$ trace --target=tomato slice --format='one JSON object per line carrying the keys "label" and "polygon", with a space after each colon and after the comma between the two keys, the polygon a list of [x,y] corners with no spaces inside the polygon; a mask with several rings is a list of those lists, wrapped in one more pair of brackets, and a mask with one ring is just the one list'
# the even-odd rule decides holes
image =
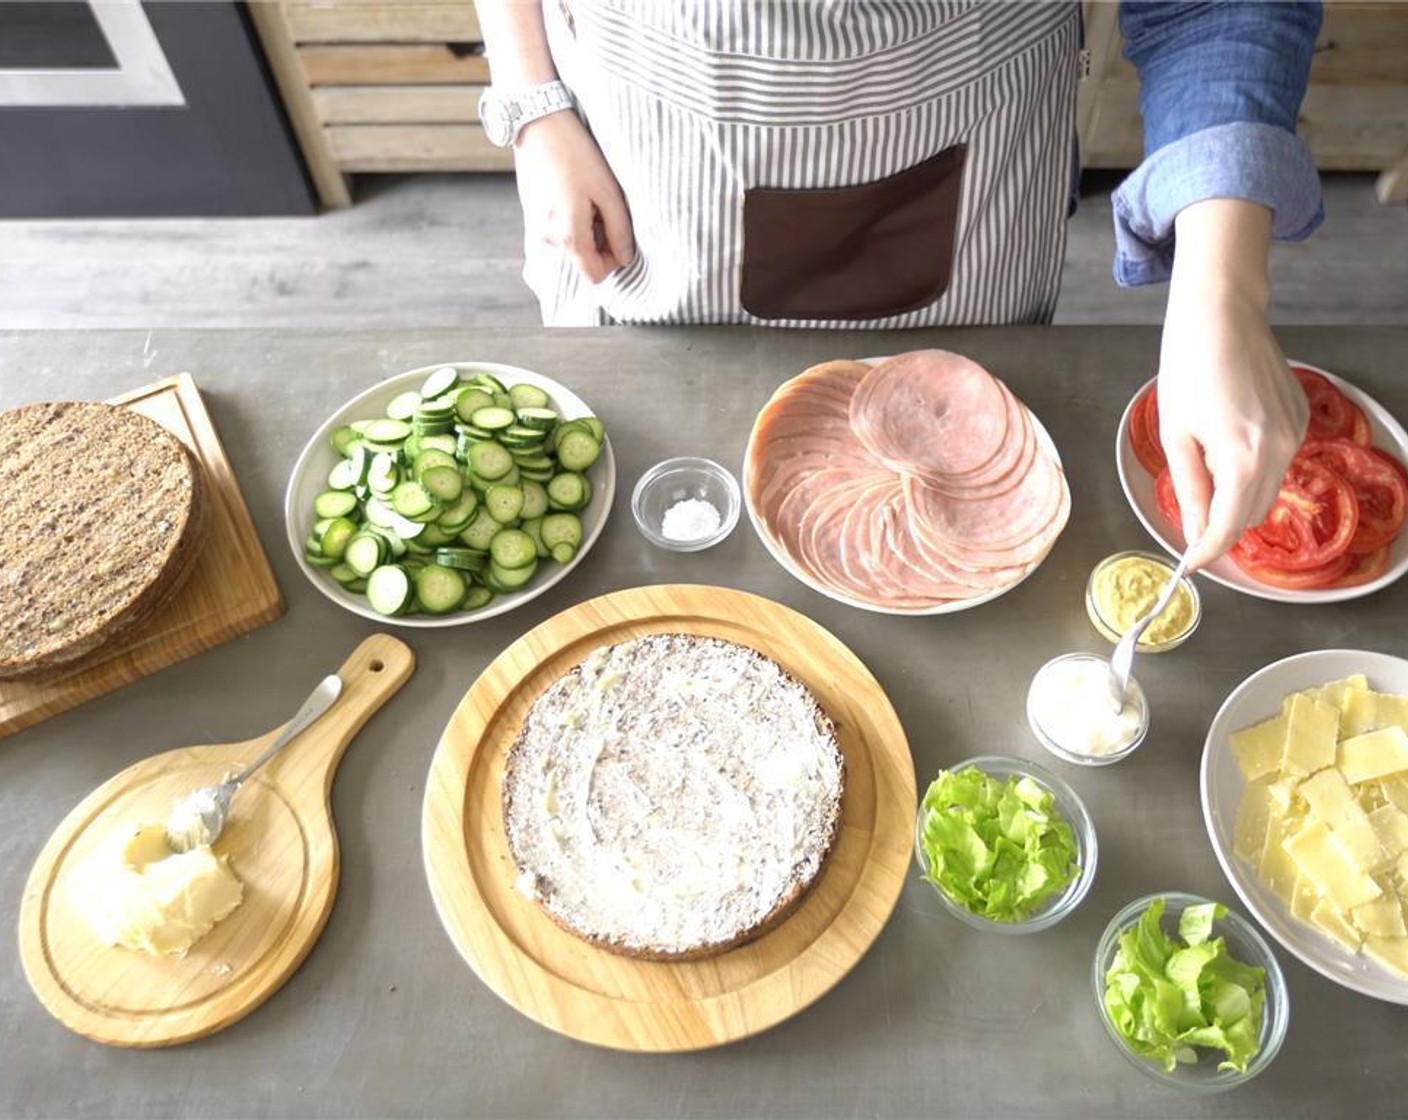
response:
{"label": "tomato slice", "polygon": [[1233,558],[1260,567],[1272,567],[1288,573],[1323,569],[1348,552],[1360,519],[1355,493],[1350,483],[1322,463],[1298,454],[1283,479],[1279,493],[1264,522],[1246,531],[1232,549]]}
{"label": "tomato slice", "polygon": [[1373,443],[1373,433],[1367,417],[1361,408],[1351,403],[1351,406],[1354,410],[1354,423],[1349,438],[1355,443],[1365,447],[1371,447]]}
{"label": "tomato slice", "polygon": [[1372,553],[1390,544],[1400,533],[1408,516],[1408,487],[1402,474],[1395,469],[1388,457],[1347,439],[1308,440],[1298,454],[1327,466],[1346,480],[1353,488],[1359,511],[1359,521],[1349,547],[1351,553]]}
{"label": "tomato slice", "polygon": [[1361,585],[1379,578],[1387,569],[1390,556],[1390,548],[1387,545],[1373,552],[1355,556],[1348,570],[1336,579],[1333,586],[1338,587],[1348,587]]}
{"label": "tomato slice", "polygon": [[1317,590],[1341,585],[1340,580],[1348,578],[1358,558],[1346,553],[1324,565],[1299,571],[1287,571],[1273,565],[1259,564],[1248,559],[1234,548],[1229,554],[1235,563],[1248,575],[1259,582],[1286,590]]}
{"label": "tomato slice", "polygon": [[1358,422],[1367,433],[1368,423],[1362,412],[1329,380],[1316,372],[1297,366],[1290,366],[1291,370],[1305,392],[1310,406],[1310,416],[1307,437],[1314,439],[1351,438]]}
{"label": "tomato slice", "polygon": [[1138,461],[1150,475],[1156,476],[1166,467],[1166,458],[1160,441],[1156,386],[1151,386],[1149,390],[1136,401],[1130,417],[1129,434],[1133,450]]}

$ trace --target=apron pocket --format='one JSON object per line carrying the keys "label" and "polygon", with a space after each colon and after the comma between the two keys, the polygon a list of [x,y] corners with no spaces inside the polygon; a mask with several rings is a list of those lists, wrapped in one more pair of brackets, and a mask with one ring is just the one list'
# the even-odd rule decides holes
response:
{"label": "apron pocket", "polygon": [[911,168],[881,180],[856,186],[814,189],[750,188],[745,191],[743,215],[744,237],[740,300],[745,311],[760,319],[877,319],[915,310],[936,301],[949,286],[965,149],[960,143]]}

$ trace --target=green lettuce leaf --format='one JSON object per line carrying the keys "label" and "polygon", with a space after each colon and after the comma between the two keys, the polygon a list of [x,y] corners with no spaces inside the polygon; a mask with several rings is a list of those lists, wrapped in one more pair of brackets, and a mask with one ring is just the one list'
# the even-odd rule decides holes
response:
{"label": "green lettuce leaf", "polygon": [[1025,920],[1049,899],[1062,893],[1079,872],[1073,830],[1060,814],[1052,794],[1030,778],[996,779],[973,767],[959,772],[941,771],[928,788],[921,809],[921,843],[927,868],[926,877],[964,908],[994,921],[1013,922]]}
{"label": "green lettuce leaf", "polygon": [[1181,1062],[1197,1062],[1197,1048],[1220,1050],[1225,1055],[1218,1068],[1243,1072],[1260,1048],[1261,1019],[1265,1000],[1264,970],[1236,960],[1228,953],[1224,939],[1212,937],[1214,923],[1227,912],[1221,905],[1205,904],[1186,908],[1180,916],[1178,941],[1169,938],[1161,929],[1166,900],[1156,898],[1133,925],[1122,933],[1106,976],[1103,1002],[1113,1024],[1130,1049],[1171,1071]]}

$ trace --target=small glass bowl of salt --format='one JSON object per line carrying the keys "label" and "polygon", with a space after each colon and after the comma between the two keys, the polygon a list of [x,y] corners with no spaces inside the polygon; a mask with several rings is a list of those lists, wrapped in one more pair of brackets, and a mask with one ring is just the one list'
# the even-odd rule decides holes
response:
{"label": "small glass bowl of salt", "polygon": [[654,545],[671,551],[688,552],[703,550],[720,542],[730,534],[738,522],[741,502],[738,483],[728,470],[712,460],[693,457],[679,457],[663,461],[645,472],[635,486],[632,497],[632,510],[641,533]]}

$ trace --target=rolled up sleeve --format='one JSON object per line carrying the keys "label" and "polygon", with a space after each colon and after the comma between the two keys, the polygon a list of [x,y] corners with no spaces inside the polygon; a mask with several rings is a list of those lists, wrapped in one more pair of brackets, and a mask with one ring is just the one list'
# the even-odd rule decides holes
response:
{"label": "rolled up sleeve", "polygon": [[1113,194],[1116,251],[1113,274],[1118,285],[1132,286],[1163,281],[1170,275],[1175,250],[1174,219],[1184,207],[1209,198],[1240,198],[1263,204],[1273,213],[1273,237],[1295,241],[1309,236],[1324,218],[1318,173],[1307,147],[1295,136],[1295,123],[1305,91],[1321,13],[1319,3],[1124,3],[1120,14],[1126,56],[1139,71],[1146,158]]}

